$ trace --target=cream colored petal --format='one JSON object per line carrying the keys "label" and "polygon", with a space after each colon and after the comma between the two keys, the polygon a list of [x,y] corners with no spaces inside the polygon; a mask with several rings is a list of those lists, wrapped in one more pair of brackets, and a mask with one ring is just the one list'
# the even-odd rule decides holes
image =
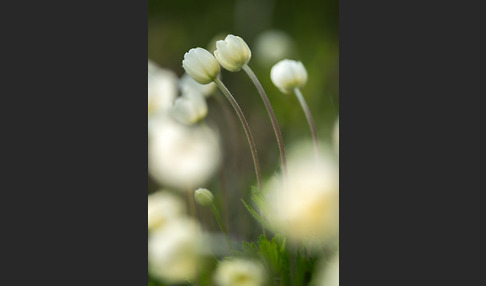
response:
{"label": "cream colored petal", "polygon": [[239,40],[242,47],[243,55],[243,57],[245,61],[245,63],[249,63],[248,62],[251,58],[251,51],[247,44],[246,43],[242,38],[238,37],[238,41]]}

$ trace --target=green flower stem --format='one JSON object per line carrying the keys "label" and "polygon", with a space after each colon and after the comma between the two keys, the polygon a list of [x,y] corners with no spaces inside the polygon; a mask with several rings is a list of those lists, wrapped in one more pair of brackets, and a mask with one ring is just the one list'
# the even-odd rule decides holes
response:
{"label": "green flower stem", "polygon": [[294,92],[298,99],[306,116],[312,135],[314,143],[316,157],[318,154],[318,141],[316,127],[309,108],[299,88],[294,88]]}
{"label": "green flower stem", "polygon": [[212,202],[210,206],[213,213],[220,228],[227,237],[228,235],[227,231],[223,223],[220,215],[219,212],[215,206]]}
{"label": "green flower stem", "polygon": [[240,120],[246,134],[253,160],[256,174],[258,187],[259,191],[263,190],[262,189],[262,183],[260,167],[257,152],[256,146],[248,124],[241,109],[236,101],[224,84],[217,77],[214,81],[225,95],[235,110]]}
{"label": "green flower stem", "polygon": [[222,211],[227,231],[229,234],[231,231],[229,221],[229,212],[228,208],[229,204],[227,193],[225,178],[224,173],[224,167],[222,163],[221,165],[219,175],[221,187],[223,203],[223,209]]}
{"label": "green flower stem", "polygon": [[280,129],[275,115],[273,109],[267,96],[261,84],[256,76],[249,66],[246,63],[243,67],[243,69],[248,75],[259,92],[262,99],[265,105],[266,109],[271,121],[275,134],[279,148],[284,178],[287,177],[287,165],[284,145]]}

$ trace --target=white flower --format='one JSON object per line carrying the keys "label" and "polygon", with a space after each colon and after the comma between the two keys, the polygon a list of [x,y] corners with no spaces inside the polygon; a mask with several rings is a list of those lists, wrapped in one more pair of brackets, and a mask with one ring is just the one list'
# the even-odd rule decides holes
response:
{"label": "white flower", "polygon": [[218,286],[261,286],[265,285],[265,279],[266,281],[265,272],[263,266],[259,263],[255,261],[246,260],[242,259],[235,259],[233,260],[227,260],[219,263],[219,264],[214,277],[215,281]]}
{"label": "white flower", "polygon": [[307,73],[305,68],[301,62],[286,59],[279,62],[272,67],[271,72],[271,79],[275,86],[277,86],[282,92],[286,93],[290,93],[294,88],[301,87],[305,85],[307,81]]}
{"label": "white flower", "polygon": [[212,204],[214,196],[213,195],[209,190],[202,188],[200,188],[195,191],[195,199],[197,203],[203,206],[208,206]]}
{"label": "white flower", "polygon": [[160,229],[164,228],[167,224],[174,220],[179,218],[185,214],[185,207],[182,201],[178,198],[170,193],[166,191],[158,191],[148,196],[148,229],[151,230]]}
{"label": "white flower", "polygon": [[195,187],[202,186],[209,180],[216,170],[219,165],[221,155],[220,151],[219,136],[214,130],[206,126],[187,126],[177,122],[169,116],[162,116],[152,121],[149,130],[148,161],[148,170],[150,175],[158,182],[164,186],[171,187],[174,189],[186,191],[192,191]]}
{"label": "white flower", "polygon": [[286,58],[292,56],[294,48],[294,44],[290,36],[281,31],[271,30],[270,31],[266,31],[259,35],[255,42],[255,57],[262,65],[269,66],[274,64],[278,61]]}
{"label": "white flower", "polygon": [[173,221],[161,230],[157,230],[149,235],[148,244],[148,254],[149,272],[154,276],[170,283],[180,283],[192,280],[196,278],[198,272],[198,268],[201,263],[201,254],[204,247],[202,240],[202,232],[197,222],[188,218]]}
{"label": "white flower", "polygon": [[200,93],[204,95],[205,97],[209,97],[216,90],[217,86],[214,82],[208,83],[210,84],[201,84],[194,80],[189,74],[185,73],[181,78],[179,82],[179,87],[181,91],[183,94],[191,91],[195,91]]}
{"label": "white flower", "polygon": [[239,71],[244,65],[248,63],[251,57],[251,51],[248,46],[242,38],[230,34],[224,40],[220,40],[216,42],[216,48],[217,48],[214,52],[214,54],[219,63],[226,69],[233,72]]}
{"label": "white flower", "polygon": [[150,116],[160,112],[166,111],[171,108],[177,95],[177,85],[178,81],[177,77],[175,73],[169,70],[159,68],[153,63],[149,59],[148,64],[148,115]]}
{"label": "white flower", "polygon": [[177,120],[182,123],[189,125],[194,124],[202,120],[206,117],[208,110],[207,106],[206,101],[203,95],[198,92],[194,90],[185,90],[187,91],[177,98],[171,111],[171,115]]}
{"label": "white flower", "polygon": [[211,53],[204,49],[197,47],[199,48],[194,48],[185,53],[183,62],[182,62],[184,70],[195,80],[201,84],[208,84],[216,79],[220,71],[220,66],[218,62]]}
{"label": "white flower", "polygon": [[311,144],[306,143],[305,145],[299,145],[297,149],[289,149],[288,156],[288,177],[286,188],[283,188],[281,178],[276,177],[264,187],[266,197],[270,205],[269,209],[263,209],[267,214],[269,222],[276,232],[279,232],[288,237],[291,242],[296,243],[303,242],[312,248],[337,236],[338,229],[339,185],[338,168],[331,150],[319,150],[321,155],[317,161]]}

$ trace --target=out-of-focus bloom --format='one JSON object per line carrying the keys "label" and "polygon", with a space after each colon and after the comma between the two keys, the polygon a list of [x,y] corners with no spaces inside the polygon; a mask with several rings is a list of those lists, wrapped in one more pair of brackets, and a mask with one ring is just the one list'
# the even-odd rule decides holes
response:
{"label": "out-of-focus bloom", "polygon": [[214,130],[206,126],[187,126],[179,123],[169,116],[160,116],[150,124],[149,133],[148,158],[148,166],[149,174],[157,181],[164,186],[170,187],[178,190],[191,191],[198,186],[203,186],[214,173],[219,165],[221,155],[220,151],[219,136]]}
{"label": "out-of-focus bloom", "polygon": [[266,66],[270,66],[283,59],[293,56],[294,44],[290,36],[281,31],[271,30],[264,32],[258,36],[255,42],[254,54],[257,61]]}
{"label": "out-of-focus bloom", "polygon": [[301,87],[305,85],[307,81],[307,73],[305,68],[301,62],[292,60],[285,59],[279,62],[272,67],[271,72],[271,79],[275,86],[277,86],[282,92],[286,93],[290,93],[294,88]]}
{"label": "out-of-focus bloom", "polygon": [[239,71],[244,65],[248,63],[251,57],[251,51],[245,41],[240,37],[229,34],[224,40],[217,41],[216,44],[217,49],[214,52],[214,54],[219,63],[226,69],[233,72]]}
{"label": "out-of-focus bloom", "polygon": [[214,277],[215,281],[218,286],[258,286],[265,285],[266,278],[265,273],[263,266],[259,263],[255,261],[246,260],[242,259],[236,259],[232,260],[227,260],[220,262],[217,269]]}
{"label": "out-of-focus bloom", "polygon": [[212,193],[208,190],[203,188],[200,188],[195,191],[195,199],[197,203],[203,206],[208,206],[212,204],[214,197]]}
{"label": "out-of-focus bloom", "polygon": [[220,66],[218,62],[213,55],[206,50],[198,47],[199,48],[194,48],[185,53],[183,62],[182,62],[184,70],[195,80],[201,84],[208,84],[215,80],[220,72]]}
{"label": "out-of-focus bloom", "polygon": [[148,196],[148,230],[162,229],[171,221],[179,218],[185,214],[185,208],[183,202],[177,197],[166,191],[158,191]]}
{"label": "out-of-focus bloom", "polygon": [[316,268],[318,275],[316,279],[316,286],[339,286],[339,254],[336,254],[328,263],[324,264],[321,262],[317,269]]}
{"label": "out-of-focus bloom", "polygon": [[201,84],[194,80],[191,76],[186,73],[182,76],[182,77],[179,82],[179,87],[183,94],[186,93],[194,91],[198,92],[202,94],[206,97],[209,97],[216,90],[217,86],[214,82],[212,82],[208,84]]}
{"label": "out-of-focus bloom", "polygon": [[206,101],[203,95],[197,91],[193,90],[188,90],[177,98],[172,109],[171,110],[171,114],[175,119],[184,124],[191,125],[196,123],[202,120],[206,117],[208,110],[207,106]]}
{"label": "out-of-focus bloom", "polygon": [[149,60],[148,63],[148,115],[150,116],[159,112],[165,111],[171,108],[177,95],[177,87],[178,79],[175,73],[169,70],[159,68],[159,67]]}
{"label": "out-of-focus bloom", "polygon": [[319,150],[321,155],[317,161],[310,143],[289,151],[288,156],[288,177],[286,188],[283,187],[281,178],[275,177],[264,187],[266,196],[270,208],[262,210],[266,213],[270,224],[277,231],[288,237],[291,242],[297,243],[302,242],[312,248],[337,237],[338,229],[339,186],[338,169],[335,158],[330,150]]}
{"label": "out-of-focus bloom", "polygon": [[335,125],[334,124],[333,135],[333,141],[334,147],[337,153],[339,154],[339,119],[337,119]]}
{"label": "out-of-focus bloom", "polygon": [[161,230],[157,230],[150,234],[148,242],[148,252],[149,272],[154,276],[170,283],[180,283],[192,280],[196,278],[198,271],[198,267],[201,261],[201,254],[204,247],[202,240],[202,232],[197,222],[188,218],[171,221],[168,225]]}

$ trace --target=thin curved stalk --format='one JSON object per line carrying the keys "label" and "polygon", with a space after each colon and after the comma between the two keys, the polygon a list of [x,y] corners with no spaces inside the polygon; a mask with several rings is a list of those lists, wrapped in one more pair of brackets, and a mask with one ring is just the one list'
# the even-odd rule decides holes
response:
{"label": "thin curved stalk", "polygon": [[315,151],[317,157],[318,155],[318,141],[316,127],[309,108],[299,88],[294,88],[294,92],[298,99],[303,109],[307,119],[312,135],[314,143]]}
{"label": "thin curved stalk", "polygon": [[226,228],[225,227],[223,223],[220,215],[219,212],[214,204],[215,203],[211,203],[210,207],[220,228],[227,237],[228,237],[228,233]]}
{"label": "thin curved stalk", "polygon": [[280,129],[275,115],[273,109],[267,96],[261,84],[256,76],[249,66],[246,63],[243,67],[243,69],[247,74],[250,78],[256,87],[265,105],[267,112],[269,116],[274,130],[278,145],[280,153],[282,168],[284,174],[284,178],[287,177],[287,165],[284,145]]}
{"label": "thin curved stalk", "polygon": [[241,109],[236,101],[224,84],[217,77],[214,81],[225,95],[235,110],[240,120],[246,134],[254,164],[258,187],[259,191],[263,190],[262,189],[262,183],[260,167],[256,146],[248,124],[244,115]]}

